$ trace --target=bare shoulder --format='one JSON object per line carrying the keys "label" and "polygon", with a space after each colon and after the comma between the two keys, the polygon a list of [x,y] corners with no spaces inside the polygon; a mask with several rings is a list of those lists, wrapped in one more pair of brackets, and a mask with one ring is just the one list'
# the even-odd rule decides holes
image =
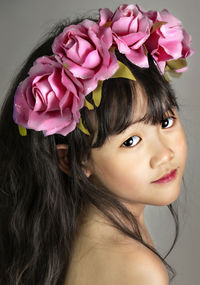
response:
{"label": "bare shoulder", "polygon": [[[139,246],[133,251],[131,250],[127,255],[125,259],[123,259],[123,265],[120,269],[120,275],[118,279],[120,282],[115,285],[122,284],[131,285],[135,284],[140,285],[168,285],[169,281],[168,274],[165,266],[158,256],[148,249],[143,246]],[[120,276],[123,276],[123,280],[122,280]]]}

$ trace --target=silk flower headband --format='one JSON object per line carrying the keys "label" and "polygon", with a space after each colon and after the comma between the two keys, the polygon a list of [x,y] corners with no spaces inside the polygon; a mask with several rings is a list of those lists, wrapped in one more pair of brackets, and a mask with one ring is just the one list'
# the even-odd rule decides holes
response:
{"label": "silk flower headband", "polygon": [[143,68],[148,68],[148,53],[154,58],[161,73],[169,80],[167,74],[177,77],[187,69],[186,57],[190,56],[194,51],[190,48],[191,42],[191,37],[183,28],[181,22],[166,10],[160,12],[154,11],[145,12],[139,5],[128,5],[124,4],[119,6],[113,14],[108,8],[99,10],[99,18],[98,22],[92,21],[87,19],[76,25],[71,25],[65,28],[62,33],[55,38],[52,47],[52,56],[43,56],[37,59],[30,70],[26,79],[20,83],[16,91],[14,99],[14,105],[13,118],[15,122],[19,127],[20,134],[23,136],[27,134],[26,129],[33,129],[37,131],[43,131],[44,135],[60,134],[65,136],[77,127],[81,129],[85,134],[89,135],[88,131],[84,126],[80,117],[80,111],[84,106],[91,110],[95,107],[87,101],[86,96],[92,92],[93,101],[96,107],[100,105],[103,81],[112,78],[116,78],[123,77],[132,80],[136,80],[131,72],[123,63],[118,61],[115,54],[116,49],[121,53],[125,55],[130,62]]}

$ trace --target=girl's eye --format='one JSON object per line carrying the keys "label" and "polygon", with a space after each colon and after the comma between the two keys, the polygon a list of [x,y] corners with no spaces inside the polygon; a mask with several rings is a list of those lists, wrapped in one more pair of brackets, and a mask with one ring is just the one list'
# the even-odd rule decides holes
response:
{"label": "girl's eye", "polygon": [[121,145],[127,147],[132,147],[136,145],[140,142],[141,138],[137,136],[133,136],[129,138]]}
{"label": "girl's eye", "polygon": [[173,117],[170,117],[166,118],[166,119],[162,121],[162,128],[169,128],[173,126],[175,122],[175,119],[177,118]]}

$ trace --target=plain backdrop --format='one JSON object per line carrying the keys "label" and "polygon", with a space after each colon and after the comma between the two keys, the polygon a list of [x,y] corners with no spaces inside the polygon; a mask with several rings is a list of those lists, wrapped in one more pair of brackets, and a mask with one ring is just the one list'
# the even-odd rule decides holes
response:
{"label": "plain backdrop", "polygon": [[[181,78],[172,80],[172,84],[176,92],[181,109],[180,115],[185,129],[188,143],[188,159],[184,176],[185,182],[185,187],[182,185],[181,194],[178,200],[180,222],[181,226],[179,239],[174,249],[168,258],[168,262],[176,268],[177,276],[172,284],[185,285],[196,285],[200,284],[199,277],[200,268],[199,264],[200,256],[200,213],[200,185],[199,181],[200,171],[200,134],[199,130],[200,120],[199,115],[200,111],[199,72],[199,52],[200,46],[199,35],[200,23],[199,25],[200,0],[170,0],[166,1],[162,0],[142,0],[137,3],[147,10],[159,10],[166,8],[173,14],[182,21],[185,28],[192,35],[193,41],[192,47],[195,49],[196,53],[188,60],[189,70],[182,75]],[[0,0],[0,98],[2,102],[11,80],[17,72],[23,62],[29,54],[30,50],[36,45],[44,34],[59,20],[67,17],[73,19],[80,15],[98,15],[98,9],[107,7],[114,11],[118,5],[125,3],[120,1],[104,0],[99,1],[97,0],[33,0]],[[167,207],[156,207],[148,206],[145,213],[146,221],[158,250],[163,254],[167,252],[173,240],[174,230],[174,224]],[[125,2],[126,4],[136,4],[130,0]]]}

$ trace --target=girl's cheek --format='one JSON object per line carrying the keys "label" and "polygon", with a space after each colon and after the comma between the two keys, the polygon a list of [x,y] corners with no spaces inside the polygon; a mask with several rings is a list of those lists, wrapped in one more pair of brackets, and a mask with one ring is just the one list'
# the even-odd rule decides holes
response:
{"label": "girl's cheek", "polygon": [[178,138],[177,147],[177,151],[179,155],[183,168],[185,167],[187,155],[187,142],[185,134],[183,128],[181,128],[180,134]]}

